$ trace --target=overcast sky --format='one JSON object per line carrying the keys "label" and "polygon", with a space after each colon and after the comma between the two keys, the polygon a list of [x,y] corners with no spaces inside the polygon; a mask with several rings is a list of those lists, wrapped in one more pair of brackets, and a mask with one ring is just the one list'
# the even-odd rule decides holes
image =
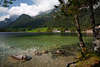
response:
{"label": "overcast sky", "polygon": [[59,4],[58,0],[18,0],[11,5],[10,6],[9,8],[0,7],[0,21],[2,21],[6,18],[9,18],[10,16],[17,15],[26,14],[31,16],[35,16],[39,14],[41,12],[45,12],[54,8],[54,5],[58,5]]}

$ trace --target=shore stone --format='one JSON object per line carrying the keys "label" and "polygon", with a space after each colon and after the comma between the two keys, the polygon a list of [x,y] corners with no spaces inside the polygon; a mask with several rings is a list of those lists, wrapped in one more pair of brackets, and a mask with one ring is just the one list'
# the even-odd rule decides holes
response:
{"label": "shore stone", "polygon": [[34,54],[38,56],[39,56],[43,54],[37,51],[36,50]]}
{"label": "shore stone", "polygon": [[46,54],[50,51],[47,50],[44,50],[43,49],[42,54]]}
{"label": "shore stone", "polygon": [[56,54],[64,54],[65,51],[63,50],[58,50],[57,49]]}

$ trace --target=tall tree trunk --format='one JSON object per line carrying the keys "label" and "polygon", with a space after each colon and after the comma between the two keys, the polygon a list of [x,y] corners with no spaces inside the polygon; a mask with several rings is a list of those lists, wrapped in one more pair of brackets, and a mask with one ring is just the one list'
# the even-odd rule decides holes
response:
{"label": "tall tree trunk", "polygon": [[96,35],[95,26],[95,22],[94,13],[93,4],[93,0],[89,0],[89,4],[90,14],[90,21],[92,25],[92,28],[94,40],[96,39]]}
{"label": "tall tree trunk", "polygon": [[83,37],[81,31],[79,21],[79,19],[78,15],[75,15],[74,18],[77,30],[77,32],[80,44],[81,52],[82,56],[85,57],[86,49],[86,47],[82,37]]}

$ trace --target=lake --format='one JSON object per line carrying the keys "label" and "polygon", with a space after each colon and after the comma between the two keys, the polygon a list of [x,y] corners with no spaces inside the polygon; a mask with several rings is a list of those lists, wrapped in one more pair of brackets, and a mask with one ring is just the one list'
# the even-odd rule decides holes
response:
{"label": "lake", "polygon": [[[28,64],[28,67],[33,67],[33,64],[36,67],[61,67],[62,64],[62,67],[65,66],[65,62],[66,64],[68,60],[69,59],[65,60],[66,57],[60,57],[56,59],[52,59],[51,54],[49,55],[44,55],[40,57],[35,56],[32,55],[32,54],[32,51],[37,50],[50,50],[62,47],[63,46],[71,46],[75,45],[79,43],[77,36],[77,34],[75,33],[34,33],[18,32],[1,32],[0,35],[0,67],[27,67]],[[34,57],[33,58],[32,61],[28,62],[30,63],[21,64],[16,62],[17,63],[14,63],[8,60],[8,58],[11,54],[12,55],[15,54],[26,54],[31,55]],[[83,34],[84,36],[84,40],[86,43],[91,41],[92,39],[91,35]],[[73,57],[71,56],[68,57],[71,58]],[[72,59],[70,59],[71,62]],[[41,59],[43,60],[38,60]],[[62,60],[63,58],[63,62]],[[58,61],[60,62],[57,62]],[[64,63],[61,63],[62,62]]]}

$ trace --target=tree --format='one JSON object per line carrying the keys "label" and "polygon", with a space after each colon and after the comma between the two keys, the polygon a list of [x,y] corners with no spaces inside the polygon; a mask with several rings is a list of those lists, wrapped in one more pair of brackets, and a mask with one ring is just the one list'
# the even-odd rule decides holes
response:
{"label": "tree", "polygon": [[94,40],[96,39],[96,35],[95,26],[95,22],[94,11],[93,6],[94,4],[98,4],[98,3],[100,0],[88,0],[88,3],[90,11],[90,22],[92,25],[93,34]]}
{"label": "tree", "polygon": [[0,0],[0,6],[7,7],[9,7],[10,4],[13,4],[14,1],[17,1],[15,0]]}
{"label": "tree", "polygon": [[[86,47],[82,37],[83,37],[81,32],[79,20],[79,15],[81,10],[84,6],[84,4],[85,0],[84,1],[80,0],[68,0],[67,4],[66,2],[65,4],[64,0],[59,0],[60,4],[60,8],[64,14],[65,15],[67,16],[68,14],[72,15],[74,19],[74,23],[76,27],[79,40],[81,49],[81,53],[83,57],[85,57],[86,49]],[[59,8],[57,5],[56,8]]]}
{"label": "tree", "polygon": [[[93,9],[94,4],[98,4],[99,1],[100,3],[100,0],[88,0],[88,2],[90,13],[90,22],[92,25],[93,36],[94,38],[93,39],[94,43],[93,41],[93,46],[96,45],[94,46],[99,47],[100,48],[99,44],[98,46],[96,42],[97,41],[99,41],[95,38],[97,38],[97,34],[98,34],[96,31],[95,26],[96,26],[95,22],[94,11],[94,7]],[[98,49],[95,50],[95,47],[93,47],[94,49],[94,51],[97,51],[99,53],[100,50]],[[99,4],[99,6],[100,6],[100,5]],[[99,30],[98,29],[98,31],[99,31]]]}

